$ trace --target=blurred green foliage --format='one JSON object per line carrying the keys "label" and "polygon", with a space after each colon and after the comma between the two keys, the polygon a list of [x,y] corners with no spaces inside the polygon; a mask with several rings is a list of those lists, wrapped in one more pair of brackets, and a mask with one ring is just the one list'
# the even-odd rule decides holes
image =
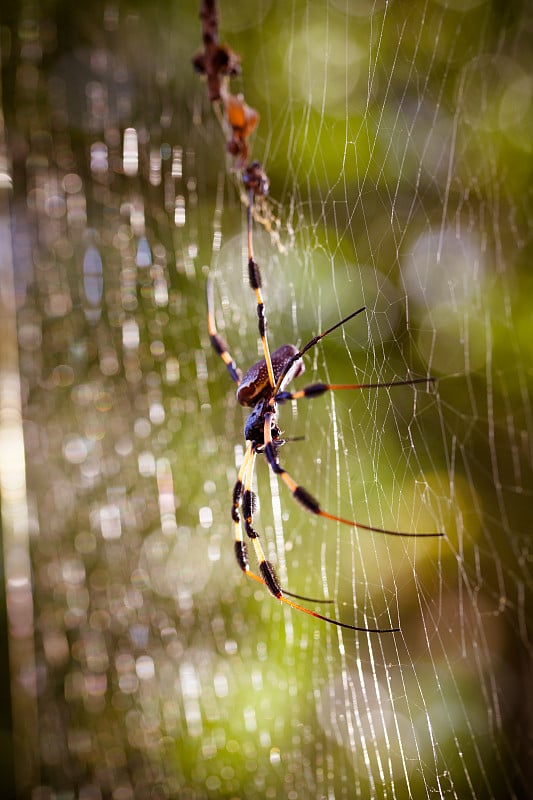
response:
{"label": "blurred green foliage", "polygon": [[[245,367],[258,359],[255,307],[243,277],[245,213],[219,124],[189,60],[202,42],[197,5],[180,2],[11,3],[1,14],[2,99],[13,180],[12,225],[21,378],[23,394],[35,625],[38,759],[25,768],[25,742],[14,741],[23,796],[101,798],[526,797],[531,749],[529,678],[532,318],[529,310],[533,85],[530,8],[521,2],[415,3],[273,2],[220,4],[220,35],[242,58],[242,75],[231,83],[262,116],[251,147],[268,172],[272,188],[267,210],[286,252],[257,224],[253,233],[263,273],[272,344],[303,342],[364,302],[368,311],[309,355],[306,379],[357,383],[429,374],[439,378],[437,391],[344,394],[284,408],[280,417],[289,438],[281,463],[334,513],[400,530],[445,530],[446,541],[388,541],[317,522],[271,484],[266,464],[258,463],[259,523],[269,553],[293,592],[334,599],[334,615],[352,624],[402,625],[399,636],[348,636],[279,605],[259,586],[247,584],[234,562],[229,511],[244,418],[223,365],[209,347],[204,301],[206,265],[216,274],[217,320],[237,362]],[[139,163],[135,173],[124,174],[124,129],[137,133]],[[99,269],[86,256],[94,246],[103,264],[101,298],[87,292],[87,263],[98,295]],[[24,665],[15,663],[12,682],[19,685]]]}

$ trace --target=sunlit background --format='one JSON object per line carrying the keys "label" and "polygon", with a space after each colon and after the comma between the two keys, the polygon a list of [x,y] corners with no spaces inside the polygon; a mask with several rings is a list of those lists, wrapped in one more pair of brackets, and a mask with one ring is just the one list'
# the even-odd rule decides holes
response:
{"label": "sunlit background", "polygon": [[444,531],[444,539],[391,539],[306,515],[258,459],[256,526],[287,590],[334,603],[309,606],[351,625],[402,629],[383,635],[341,630],[283,606],[240,572],[234,558],[230,510],[233,485],[244,452],[243,413],[224,365],[209,346],[205,302],[206,271],[214,275],[217,324],[241,368],[259,359],[255,297],[246,284],[246,213],[242,187],[206,89],[190,60],[202,44],[198,2],[8,2],[0,12],[1,97],[0,138],[0,482],[5,602],[2,607],[0,770],[7,797],[48,799],[210,798],[527,798],[533,776],[531,663],[532,341],[533,13],[528,3],[262,0],[256,3],[220,1],[220,38],[241,55],[242,74],[230,83],[261,116],[250,144],[271,178],[270,196],[254,224],[254,246],[263,274],[271,344],[303,343],[363,304],[367,310],[310,351],[299,387],[314,381],[361,383],[433,376],[436,385],[337,393],[284,406],[279,417],[288,442],[280,452],[281,463],[335,515],[404,532]]}

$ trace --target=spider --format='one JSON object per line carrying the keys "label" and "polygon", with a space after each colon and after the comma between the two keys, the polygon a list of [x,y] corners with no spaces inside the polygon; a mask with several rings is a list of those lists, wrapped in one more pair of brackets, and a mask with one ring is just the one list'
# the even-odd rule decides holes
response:
{"label": "spider", "polygon": [[[443,533],[404,533],[371,526],[340,517],[323,510],[319,502],[280,465],[278,454],[279,448],[285,443],[278,422],[278,406],[288,401],[317,397],[329,391],[387,388],[433,382],[432,377],[379,383],[341,384],[313,383],[295,391],[289,391],[285,388],[306,369],[302,357],[328,335],[364,311],[365,307],[359,308],[323,332],[315,336],[299,349],[295,345],[285,344],[270,353],[267,335],[267,327],[260,268],[254,258],[252,235],[252,205],[256,194],[264,194],[268,189],[268,180],[257,162],[253,162],[244,173],[244,180],[248,193],[247,219],[248,223],[248,271],[249,283],[256,296],[259,334],[264,356],[243,374],[233,359],[225,342],[218,332],[215,324],[213,280],[207,276],[207,303],[208,331],[213,348],[226,365],[232,379],[237,386],[237,400],[242,406],[251,409],[244,428],[246,448],[233,491],[231,514],[233,523],[235,556],[241,570],[249,577],[264,585],[275,598],[295,609],[332,624],[352,630],[374,633],[398,632],[399,628],[370,628],[351,625],[315,612],[295,602],[293,598],[310,602],[332,602],[328,600],[317,600],[292,593],[282,587],[272,563],[266,558],[258,533],[252,525],[257,498],[251,489],[256,456],[263,453],[270,468],[283,482],[306,511],[349,526],[385,535],[407,537],[440,537]],[[259,576],[249,568],[247,548],[243,533],[251,540],[259,566]]]}

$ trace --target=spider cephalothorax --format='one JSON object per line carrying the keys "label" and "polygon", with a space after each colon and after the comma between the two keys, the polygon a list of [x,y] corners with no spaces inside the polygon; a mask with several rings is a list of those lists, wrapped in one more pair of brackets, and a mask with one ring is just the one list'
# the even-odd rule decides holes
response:
{"label": "spider cephalothorax", "polygon": [[251,411],[245,423],[244,432],[245,440],[252,442],[256,449],[256,452],[261,452],[265,443],[265,417],[267,413],[271,412],[270,431],[270,436],[272,440],[278,447],[285,443],[281,438],[281,431],[275,421],[277,412],[277,407],[275,403],[272,405],[269,398],[261,398]]}

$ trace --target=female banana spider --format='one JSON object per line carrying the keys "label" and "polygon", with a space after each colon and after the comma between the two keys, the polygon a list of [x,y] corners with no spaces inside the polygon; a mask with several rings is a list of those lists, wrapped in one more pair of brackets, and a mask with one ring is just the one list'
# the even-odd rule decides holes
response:
{"label": "female banana spider", "polygon": [[[240,404],[251,409],[244,428],[246,447],[233,492],[231,515],[233,522],[236,559],[242,571],[249,577],[265,585],[274,597],[295,609],[332,624],[352,630],[377,633],[396,632],[399,628],[370,628],[351,625],[315,612],[295,602],[291,598],[312,602],[317,600],[292,593],[282,587],[272,564],[266,557],[258,533],[253,526],[255,500],[252,485],[256,454],[263,454],[273,472],[278,475],[297,501],[309,512],[353,527],[385,535],[407,537],[439,537],[443,533],[404,533],[371,526],[337,516],[322,509],[319,502],[304,487],[299,485],[279,463],[278,450],[284,443],[278,423],[278,406],[289,400],[317,397],[329,391],[385,388],[433,382],[432,377],[380,383],[352,384],[340,384],[314,383],[295,391],[288,391],[286,387],[305,370],[303,356],[326,336],[365,310],[360,308],[310,340],[300,349],[291,344],[285,344],[270,353],[266,330],[266,317],[261,288],[261,275],[259,267],[254,258],[252,240],[252,206],[255,193],[262,193],[268,182],[257,179],[253,171],[261,170],[256,161],[248,169],[244,179],[248,189],[248,272],[250,285],[256,296],[259,333],[264,356],[243,375],[230,354],[227,345],[218,332],[215,324],[213,283],[211,277],[207,278],[208,331],[213,348],[225,363],[232,379],[237,385],[237,399]],[[250,570],[244,533],[251,540],[259,566],[259,575]]]}

